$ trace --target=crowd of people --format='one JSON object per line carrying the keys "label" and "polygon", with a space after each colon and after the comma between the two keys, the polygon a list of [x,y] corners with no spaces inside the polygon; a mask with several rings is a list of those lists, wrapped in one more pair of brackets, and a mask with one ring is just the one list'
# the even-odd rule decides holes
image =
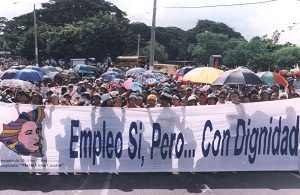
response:
{"label": "crowd of people", "polygon": [[270,101],[294,98],[300,97],[300,75],[290,75],[287,79],[288,85],[282,86],[275,84],[271,86],[267,85],[258,85],[240,86],[236,85],[216,86],[198,83],[189,82],[185,83],[179,80],[171,78],[167,82],[151,84],[141,84],[139,90],[134,90],[123,85],[123,83],[116,84],[101,78],[84,80],[78,82],[71,79],[66,78],[61,82],[49,81],[41,83],[37,83],[35,90],[29,90],[17,89],[10,86],[2,87],[0,97],[2,102],[11,103],[41,105],[81,106],[110,107],[137,108],[169,107],[174,106],[191,106],[214,105],[233,103],[231,104],[248,103],[262,101]]}

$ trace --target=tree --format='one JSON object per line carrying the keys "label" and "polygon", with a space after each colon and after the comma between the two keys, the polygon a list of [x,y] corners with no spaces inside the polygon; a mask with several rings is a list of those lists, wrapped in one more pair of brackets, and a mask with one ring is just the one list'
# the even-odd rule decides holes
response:
{"label": "tree", "polygon": [[[158,61],[160,63],[167,63],[168,59],[168,56],[165,50],[165,47],[164,46],[159,44],[160,43],[155,43],[155,50],[154,54],[155,58],[155,61]],[[150,57],[150,41],[147,46],[141,49],[141,55]]]}
{"label": "tree", "polygon": [[300,48],[298,47],[293,46],[289,46],[280,49],[276,51],[274,55],[275,57],[275,63],[277,64],[279,69],[290,69],[294,67],[294,65],[295,65],[300,62]]}

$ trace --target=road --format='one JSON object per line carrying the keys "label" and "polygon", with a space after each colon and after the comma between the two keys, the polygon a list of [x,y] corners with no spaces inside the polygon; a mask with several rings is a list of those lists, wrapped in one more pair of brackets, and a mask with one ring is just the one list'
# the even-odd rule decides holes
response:
{"label": "road", "polygon": [[220,172],[216,173],[125,173],[115,174],[100,173],[68,174],[70,175],[53,173],[46,175],[30,175],[27,173],[0,173],[0,194],[10,194],[8,195],[20,194],[24,195],[29,194],[55,194],[62,195],[66,194],[103,195],[120,195],[124,194],[145,195],[161,194],[165,195],[172,194],[219,194],[226,195],[255,194],[272,195],[281,194],[285,195],[294,194],[300,194],[300,176],[298,172],[237,172],[239,173],[227,172],[225,173]]}

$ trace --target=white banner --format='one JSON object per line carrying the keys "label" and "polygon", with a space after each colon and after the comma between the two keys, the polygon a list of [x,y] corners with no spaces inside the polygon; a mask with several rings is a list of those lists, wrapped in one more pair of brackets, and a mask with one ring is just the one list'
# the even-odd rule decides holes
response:
{"label": "white banner", "polygon": [[204,106],[140,109],[122,109],[118,108],[51,106],[38,107],[30,105],[0,104],[1,113],[0,124],[1,172],[75,172],[184,172],[229,171],[258,171],[285,170],[294,171],[299,170],[299,124],[300,106],[300,99],[293,99],[289,100],[283,100],[235,105],[231,104],[211,106]]}

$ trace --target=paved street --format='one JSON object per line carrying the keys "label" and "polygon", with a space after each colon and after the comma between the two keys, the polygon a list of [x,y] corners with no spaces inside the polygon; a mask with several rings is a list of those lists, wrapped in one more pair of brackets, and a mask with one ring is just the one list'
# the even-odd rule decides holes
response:
{"label": "paved street", "polygon": [[217,173],[137,173],[109,174],[103,174],[97,173],[69,175],[53,173],[49,175],[30,175],[27,173],[0,173],[0,179],[1,183],[0,188],[0,194],[20,194],[24,195],[29,194],[41,194],[45,193],[50,194],[89,194],[106,195],[134,194],[138,195],[169,194],[228,194],[232,195],[245,194],[282,194],[286,195],[291,194],[300,194],[300,177],[299,173],[287,172],[242,172],[234,173],[230,172],[224,173]]}

